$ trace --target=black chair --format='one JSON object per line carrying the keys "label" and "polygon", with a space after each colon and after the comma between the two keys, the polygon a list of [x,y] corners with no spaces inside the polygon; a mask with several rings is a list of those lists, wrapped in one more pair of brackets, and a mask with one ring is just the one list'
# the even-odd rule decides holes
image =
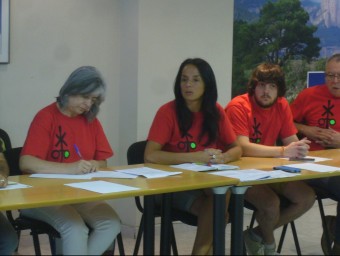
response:
{"label": "black chair", "polygon": [[[30,233],[32,236],[36,255],[41,255],[40,245],[39,238],[39,234],[47,234],[49,237],[52,255],[56,254],[55,253],[55,238],[60,236],[58,232],[52,227],[44,222],[20,216],[15,219],[11,210],[7,210],[6,215],[8,219],[16,231],[18,235],[18,239],[20,239],[21,231],[30,230]],[[2,129],[0,129],[0,138],[1,150],[8,164],[10,173],[9,174],[10,176],[22,174],[19,167],[19,160],[22,147],[13,148],[8,134]]]}
{"label": "black chair", "polygon": [[7,150],[5,149],[9,149],[12,148],[11,140],[10,140],[9,136],[6,131],[5,131],[2,129],[0,129],[0,152],[3,152]]}
{"label": "black chair", "polygon": [[325,239],[327,244],[327,250],[325,253],[325,255],[331,255],[332,244],[333,242],[329,236],[329,232],[330,233],[326,224],[326,221],[324,209],[322,200],[325,199],[330,199],[336,201],[337,201],[337,199],[334,195],[327,191],[323,189],[317,187],[313,187],[316,195],[316,199],[318,203],[320,213],[322,224],[323,230],[325,235]]}
{"label": "black chair", "polygon": [[[139,141],[134,143],[128,148],[127,153],[127,160],[129,165],[136,164],[140,164],[144,163],[144,152],[146,145],[147,141]],[[176,209],[172,209],[171,216],[172,222],[176,221],[180,221],[188,225],[197,226],[197,216],[194,215],[187,212],[181,211]],[[140,245],[141,240],[144,230],[144,209],[142,205],[139,197],[135,197],[135,202],[138,209],[142,214],[140,225],[138,230],[137,237],[134,250],[133,255],[137,255]],[[173,225],[171,225],[171,244],[172,250],[174,255],[178,255],[177,245],[176,242]],[[156,206],[155,211],[155,216],[160,218],[161,214],[161,210],[159,206]]]}
{"label": "black chair", "polygon": [[[52,255],[56,255],[56,247],[55,240],[60,237],[60,233],[50,225],[45,222],[20,215],[20,210],[18,218],[14,218],[12,211],[8,210],[7,209],[6,214],[8,219],[16,231],[18,235],[18,240],[20,237],[21,231],[30,230],[30,234],[33,239],[34,249],[36,255],[41,255],[40,243],[39,239],[39,235],[44,234],[48,235]],[[19,167],[19,160],[22,147],[12,148],[10,140],[8,134],[4,130],[0,129],[0,138],[4,143],[5,147],[5,151],[3,153],[9,167],[10,176],[17,175],[21,175],[22,173]],[[119,249],[120,255],[125,255],[124,250],[123,242],[121,232],[117,236],[117,241]]]}

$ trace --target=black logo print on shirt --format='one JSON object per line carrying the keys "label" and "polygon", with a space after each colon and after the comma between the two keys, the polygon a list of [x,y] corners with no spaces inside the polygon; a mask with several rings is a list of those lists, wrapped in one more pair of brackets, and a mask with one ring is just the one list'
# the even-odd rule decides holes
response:
{"label": "black logo print on shirt", "polygon": [[258,145],[261,141],[262,133],[259,128],[260,128],[261,124],[262,123],[257,123],[255,116],[254,118],[254,124],[252,128],[253,128],[253,133],[251,134],[250,141],[253,143],[257,143]]}
{"label": "black logo print on shirt", "polygon": [[51,152],[51,157],[59,162],[63,162],[63,160],[68,158],[70,156],[70,152],[67,148],[68,145],[66,141],[65,140],[66,132],[63,132],[61,126],[58,127],[58,132],[55,136],[57,137],[57,142],[54,146],[58,148],[59,146],[59,149],[56,149]]}
{"label": "black logo print on shirt", "polygon": [[333,107],[334,109],[334,104],[331,103],[331,100],[328,100],[328,102],[327,106],[323,105],[324,110],[325,110],[323,114],[322,115],[322,119],[321,117],[318,121],[319,127],[324,128],[330,128],[330,126],[334,126],[336,123],[336,119],[335,121],[334,115],[332,112]]}
{"label": "black logo print on shirt", "polygon": [[197,146],[196,142],[192,141],[193,136],[189,134],[187,134],[182,137],[186,139],[183,141],[179,141],[177,145],[177,148],[181,150],[180,151],[190,152],[191,150],[195,150]]}

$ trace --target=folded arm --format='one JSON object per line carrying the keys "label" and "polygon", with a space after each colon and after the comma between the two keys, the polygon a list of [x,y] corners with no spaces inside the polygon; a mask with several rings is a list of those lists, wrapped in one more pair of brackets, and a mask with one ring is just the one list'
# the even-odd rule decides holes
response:
{"label": "folded arm", "polygon": [[241,147],[236,143],[231,144],[225,152],[222,152],[220,149],[208,148],[202,151],[181,153],[175,152],[168,152],[162,150],[162,145],[156,142],[152,141],[148,141],[144,154],[145,162],[163,164],[178,164],[190,162],[211,163],[225,163],[233,161],[239,159],[242,153]]}
{"label": "folded arm", "polygon": [[304,135],[322,146],[326,148],[340,148],[340,133],[330,128],[320,128],[320,127],[304,125],[304,124],[295,123],[295,125],[300,133]]}
{"label": "folded arm", "polygon": [[282,140],[284,146],[270,146],[253,143],[249,141],[249,137],[245,136],[238,136],[238,141],[242,148],[244,156],[261,157],[305,157],[308,153],[310,141],[305,138],[299,141],[296,135],[292,135]]}

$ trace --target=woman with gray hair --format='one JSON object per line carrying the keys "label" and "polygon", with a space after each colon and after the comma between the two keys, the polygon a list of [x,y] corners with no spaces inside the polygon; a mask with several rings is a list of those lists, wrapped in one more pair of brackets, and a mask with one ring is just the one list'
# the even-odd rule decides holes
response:
{"label": "woman with gray hair", "polygon": [[[77,69],[70,75],[61,89],[57,98],[57,102],[52,103],[38,112],[31,123],[26,140],[23,147],[20,159],[20,167],[24,172],[33,173],[84,174],[96,171],[97,168],[106,167],[108,158],[112,156],[113,152],[97,117],[100,104],[104,101],[105,91],[105,84],[100,74],[96,68],[89,66],[85,66]],[[120,231],[120,221],[115,211],[105,202],[92,202],[70,205],[27,209],[20,211],[23,215],[46,222],[53,226],[61,235],[60,243],[57,244],[58,253],[65,255],[101,255],[110,245]]]}

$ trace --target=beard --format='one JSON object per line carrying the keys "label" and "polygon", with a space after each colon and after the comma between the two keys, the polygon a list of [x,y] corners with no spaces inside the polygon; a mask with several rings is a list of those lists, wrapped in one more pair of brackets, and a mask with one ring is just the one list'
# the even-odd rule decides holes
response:
{"label": "beard", "polygon": [[266,97],[271,99],[271,97],[267,95],[262,95],[260,98],[259,100],[258,96],[257,98],[255,94],[254,97],[255,101],[260,107],[265,108],[269,108],[275,104],[277,100],[278,97],[276,96],[272,101],[265,103],[261,102],[261,100],[260,100],[261,98]]}

